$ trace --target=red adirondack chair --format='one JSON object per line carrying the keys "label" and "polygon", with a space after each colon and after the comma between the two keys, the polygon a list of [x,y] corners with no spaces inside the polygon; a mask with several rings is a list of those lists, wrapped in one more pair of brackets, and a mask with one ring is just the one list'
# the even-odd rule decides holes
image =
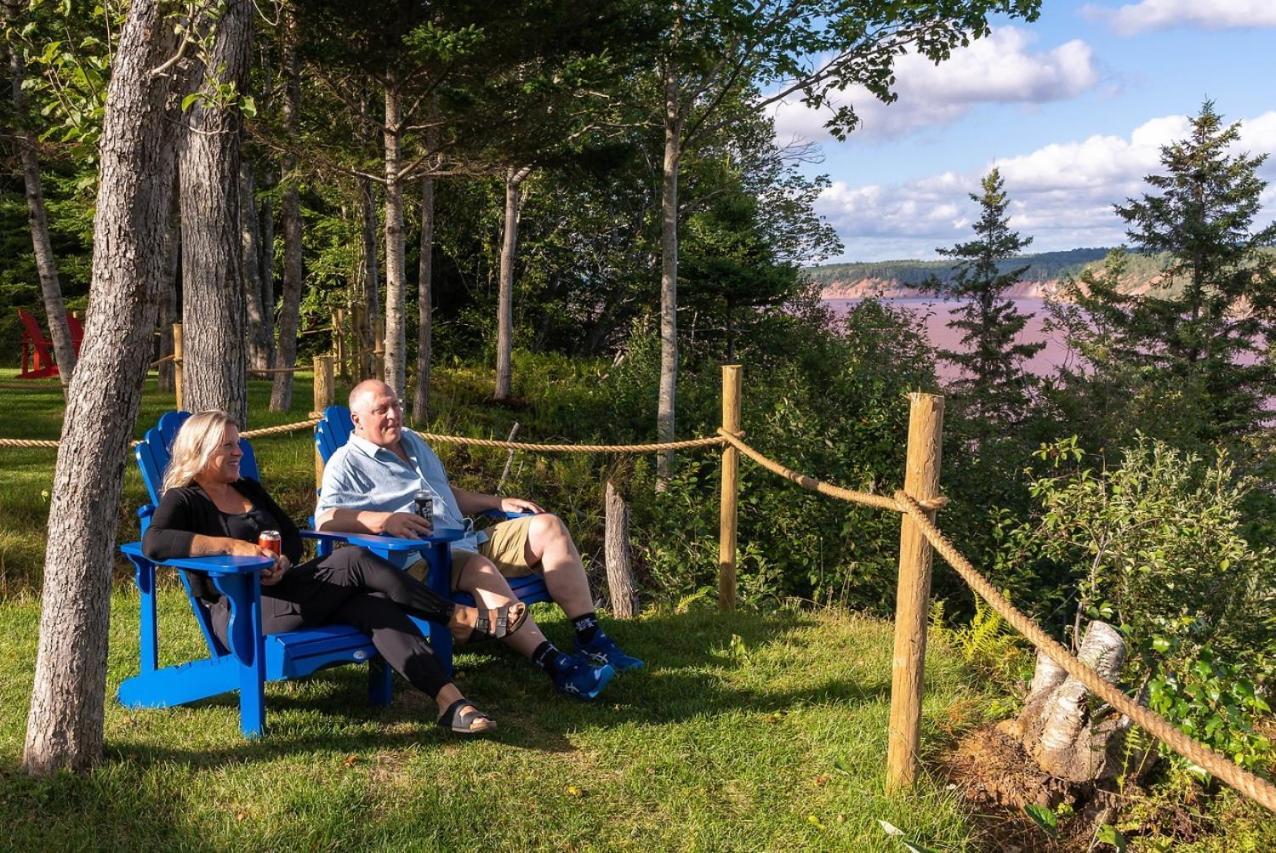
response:
{"label": "red adirondack chair", "polygon": [[[18,309],[18,316],[23,327],[21,372],[17,378],[30,379],[59,376],[59,371],[54,359],[53,345],[51,340],[45,336],[36,317],[22,309]],[[67,319],[74,351],[78,355],[83,336],[83,328],[78,318],[68,314]]]}

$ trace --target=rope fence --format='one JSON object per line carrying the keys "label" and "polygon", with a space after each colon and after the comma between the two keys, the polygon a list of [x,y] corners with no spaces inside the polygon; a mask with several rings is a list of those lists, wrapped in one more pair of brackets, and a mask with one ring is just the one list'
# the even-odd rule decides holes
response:
{"label": "rope fence", "polygon": [[[946,506],[947,498],[918,500],[901,489],[890,496],[852,490],[833,485],[784,466],[744,442],[739,434],[723,428],[716,435],[679,441],[647,444],[587,445],[528,443],[429,433],[420,434],[431,442],[546,453],[646,453],[720,446],[738,451],[761,467],[809,491],[854,504],[897,512],[911,520],[930,544],[970,588],[1034,646],[1091,691],[1171,749],[1267,809],[1276,812],[1276,786],[1241,767],[1178,729],[1170,721],[1134,700],[1047,634],[1035,621],[1015,607],[957,549],[928,515]],[[250,438],[294,432],[315,426],[321,419],[317,418],[243,432],[242,437]],[[0,446],[31,448],[57,448],[57,440],[0,439]]]}
{"label": "rope fence", "polygon": [[[245,439],[279,434],[289,433],[312,428],[319,423],[319,418],[288,424],[278,425],[245,431],[240,436]],[[0,438],[0,447],[29,448],[42,448],[57,449],[61,443],[57,440]],[[137,446],[141,441],[132,441],[129,446]]]}
{"label": "rope fence", "polygon": [[1036,622],[1016,608],[981,574],[932,521],[927,513],[946,504],[946,500],[919,501],[901,490],[889,497],[839,488],[794,471],[770,459],[729,433],[719,429],[719,434],[734,447],[766,469],[795,483],[805,489],[856,504],[899,512],[911,518],[929,542],[967,585],[1034,646],[1104,701],[1176,752],[1267,809],[1276,812],[1276,786],[1233,762],[1183,732],[1159,714],[1134,700],[1047,634]]}

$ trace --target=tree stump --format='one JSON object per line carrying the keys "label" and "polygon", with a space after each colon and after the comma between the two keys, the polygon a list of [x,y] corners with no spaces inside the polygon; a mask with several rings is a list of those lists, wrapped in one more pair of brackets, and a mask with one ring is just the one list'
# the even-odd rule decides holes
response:
{"label": "tree stump", "polygon": [[[1001,724],[1002,731],[1018,740],[1042,770],[1060,779],[1080,783],[1115,777],[1124,769],[1124,736],[1130,725],[1129,719],[1117,714],[1092,715],[1090,693],[1081,682],[1068,675],[1052,661],[1039,652],[1035,673],[1024,708],[1018,718]],[[1113,627],[1103,622],[1093,621],[1088,625],[1078,656],[1108,680],[1116,680],[1126,656],[1126,643]]]}

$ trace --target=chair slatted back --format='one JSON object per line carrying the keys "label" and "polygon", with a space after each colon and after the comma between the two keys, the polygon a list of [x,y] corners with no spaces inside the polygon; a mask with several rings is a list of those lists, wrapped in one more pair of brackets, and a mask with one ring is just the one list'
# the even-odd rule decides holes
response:
{"label": "chair slatted back", "polygon": [[[135,456],[142,479],[152,503],[138,510],[142,534],[149,526],[151,516],[161,497],[163,478],[169,463],[172,443],[181,427],[191,415],[186,411],[170,411],[161,416],[157,425],[146,432],[142,440],[135,448]],[[187,570],[178,570],[179,576],[211,654],[217,656],[226,654],[227,650],[213,632],[209,607],[197,594]],[[243,456],[240,466],[242,476],[259,479],[255,456],[247,440],[241,438],[240,445]]]}
{"label": "chair slatted back", "polygon": [[348,406],[334,405],[325,408],[322,419],[315,427],[315,443],[321,459],[327,463],[336,450],[345,445],[353,429],[351,414]]}

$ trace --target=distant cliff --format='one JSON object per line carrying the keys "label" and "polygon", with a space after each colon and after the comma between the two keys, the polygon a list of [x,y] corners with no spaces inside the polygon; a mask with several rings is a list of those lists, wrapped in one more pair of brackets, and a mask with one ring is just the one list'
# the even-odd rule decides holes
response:
{"label": "distant cliff", "polygon": [[[825,265],[804,270],[804,275],[821,286],[824,299],[853,299],[871,296],[894,298],[924,295],[919,289],[927,282],[935,280],[942,286],[953,281],[953,263],[947,260],[929,261],[906,260]],[[1066,277],[1079,275],[1087,266],[1102,262],[1109,250],[1104,248],[1083,248],[1066,251],[1033,254],[1000,262],[1000,268],[1004,270],[1026,267],[1017,284],[1006,294],[1013,298],[1040,298],[1052,294]],[[1140,289],[1159,272],[1160,263],[1133,255],[1130,259],[1131,289]]]}

